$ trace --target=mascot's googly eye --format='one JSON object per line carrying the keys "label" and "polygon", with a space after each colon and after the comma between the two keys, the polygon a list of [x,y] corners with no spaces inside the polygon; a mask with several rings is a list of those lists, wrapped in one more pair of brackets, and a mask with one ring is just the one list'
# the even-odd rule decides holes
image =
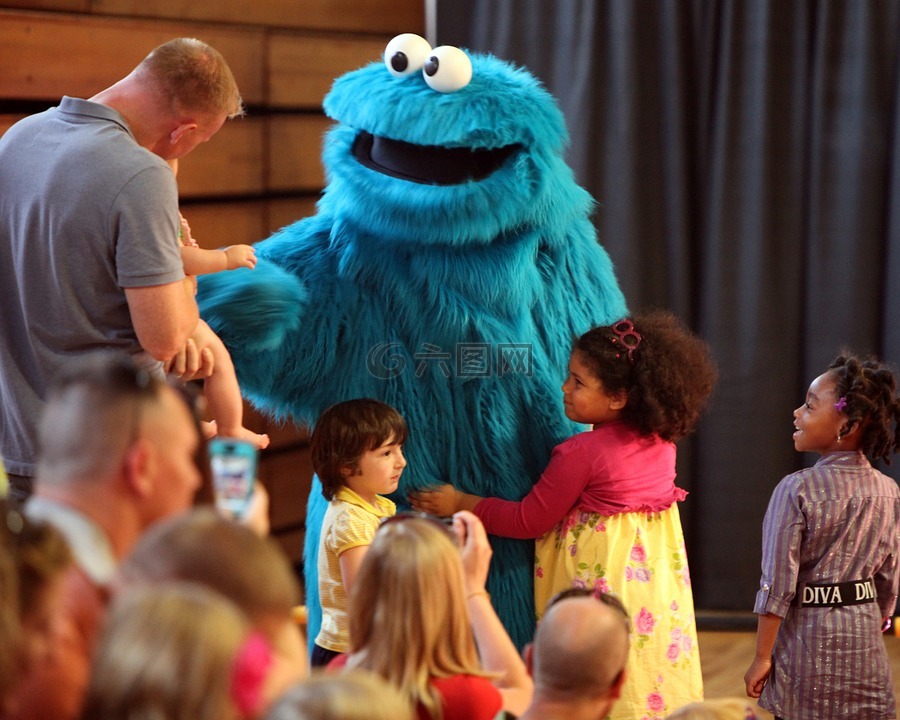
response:
{"label": "mascot's googly eye", "polygon": [[434,49],[424,64],[423,73],[426,83],[433,89],[442,93],[449,93],[457,91],[468,85],[472,76],[472,64],[468,56],[459,48],[452,46],[441,46]]}
{"label": "mascot's googly eye", "polygon": [[396,77],[403,77],[421,70],[432,51],[431,45],[421,36],[411,33],[404,33],[393,38],[387,45],[384,52],[384,62],[389,72]]}

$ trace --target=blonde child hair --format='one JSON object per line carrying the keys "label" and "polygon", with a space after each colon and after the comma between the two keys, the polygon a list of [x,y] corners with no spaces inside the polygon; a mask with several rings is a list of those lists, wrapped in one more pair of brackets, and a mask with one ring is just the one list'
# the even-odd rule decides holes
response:
{"label": "blonde child hair", "polygon": [[119,569],[120,580],[126,584],[179,580],[195,582],[209,587],[227,597],[251,618],[268,614],[289,616],[300,597],[299,581],[280,545],[272,537],[259,535],[245,526],[225,518],[209,507],[199,508],[157,523],[144,533]]}
{"label": "blonde child hair", "polygon": [[379,529],[363,563],[349,600],[350,656],[346,666],[373,671],[401,691],[414,708],[420,703],[432,718],[442,718],[441,698],[431,685],[429,680],[462,674],[488,676],[481,667],[466,604],[463,569],[458,548],[448,531],[433,520],[402,516],[385,522]]}
{"label": "blonde child hair", "polygon": [[319,674],[296,686],[285,694],[266,714],[265,720],[413,720],[414,714],[409,704],[398,690],[373,673],[355,668],[338,674]]}
{"label": "blonde child hair", "polygon": [[119,569],[119,581],[124,587],[170,581],[186,581],[201,584],[223,595],[238,606],[256,628],[265,635],[273,650],[273,663],[266,685],[266,698],[274,699],[290,686],[309,675],[305,637],[294,618],[294,609],[300,601],[301,593],[297,576],[282,548],[272,537],[259,535],[243,525],[223,517],[211,508],[203,507],[158,523],[145,532]]}
{"label": "blonde child hair", "polygon": [[259,639],[251,631],[248,621],[235,605],[219,594],[194,583],[164,583],[159,585],[132,588],[124,592],[114,601],[95,650],[90,682],[81,717],[85,720],[233,720],[254,715],[258,708],[251,708],[266,666],[265,658],[256,657],[252,664],[241,660],[252,640]]}

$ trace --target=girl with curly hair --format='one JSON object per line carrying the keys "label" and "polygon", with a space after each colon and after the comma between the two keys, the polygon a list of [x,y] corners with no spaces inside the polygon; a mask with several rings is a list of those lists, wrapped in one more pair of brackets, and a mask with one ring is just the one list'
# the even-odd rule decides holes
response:
{"label": "girl with curly hair", "polygon": [[793,443],[797,451],[821,454],[814,466],[786,476],[773,491],[763,524],[762,575],[754,610],[759,615],[756,655],[744,677],[748,696],[761,698],[759,704],[783,720],[846,718],[896,718],[896,702],[882,631],[888,627],[896,604],[900,571],[900,489],[895,481],[872,467],[870,460],[889,460],[900,448],[900,405],[894,373],[877,359],[864,360],[844,352],[810,385],[804,403],[794,411]]}
{"label": "girl with curly hair", "polygon": [[535,603],[539,614],[554,594],[568,587],[590,588],[620,597],[633,620],[631,651],[621,698],[613,708],[611,718],[663,718],[669,711],[703,697],[692,594],[677,502],[688,494],[675,485],[676,442],[695,429],[718,375],[708,347],[668,312],[653,311],[588,331],[575,341],[569,364],[569,374],[562,387],[565,411],[568,418],[593,427],[557,445],[541,478],[520,503],[465,494],[448,485],[419,492],[413,502],[419,509],[445,516],[463,508],[474,511],[490,534],[519,538],[536,538]]}

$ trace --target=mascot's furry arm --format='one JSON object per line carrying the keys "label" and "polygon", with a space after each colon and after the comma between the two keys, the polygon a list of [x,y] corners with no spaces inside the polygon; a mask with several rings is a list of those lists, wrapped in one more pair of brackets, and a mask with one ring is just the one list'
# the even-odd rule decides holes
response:
{"label": "mascot's furry arm", "polygon": [[[302,309],[306,304],[308,294],[296,276],[271,263],[262,263],[257,274],[243,269],[235,271],[229,282],[210,282],[204,285],[204,293],[207,322],[216,327],[227,337],[228,344],[247,353],[262,353],[282,347],[287,333],[299,327]],[[228,318],[227,324],[223,318]]]}
{"label": "mascot's furry arm", "polygon": [[[310,425],[329,404],[355,397],[372,396],[398,408],[411,429],[404,451],[409,462],[394,500],[403,503],[408,491],[445,481],[474,494],[521,500],[540,475],[554,446],[580,429],[565,417],[560,396],[573,337],[595,325],[613,322],[627,312],[609,257],[598,242],[590,217],[594,201],[575,181],[562,156],[567,137],[562,115],[552,97],[531,74],[489,55],[470,55],[451,47],[431,49],[421,37],[404,35],[389,42],[384,59],[337,78],[323,105],[336,123],[325,138],[323,158],[327,182],[315,216],[287,227],[257,245],[257,269],[201,276],[198,298],[203,316],[229,347],[244,394],[263,411]],[[501,618],[518,646],[530,641],[533,631],[533,542],[491,537],[494,553],[488,587]],[[318,629],[316,554],[325,503],[315,480],[307,511],[305,576],[312,642]]]}

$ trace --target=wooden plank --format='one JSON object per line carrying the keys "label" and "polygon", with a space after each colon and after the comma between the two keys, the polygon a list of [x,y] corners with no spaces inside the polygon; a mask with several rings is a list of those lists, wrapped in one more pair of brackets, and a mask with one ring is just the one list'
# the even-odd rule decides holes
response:
{"label": "wooden plank", "polygon": [[14,114],[0,114],[0,137],[14,124],[24,117],[26,115]]}
{"label": "wooden plank", "polygon": [[275,452],[263,451],[260,457],[260,477],[270,494],[270,519],[273,530],[303,522],[305,518],[307,500],[309,495],[313,472],[308,447],[286,452]]}
{"label": "wooden plank", "polygon": [[189,154],[179,161],[179,189],[182,198],[216,195],[261,194],[265,187],[264,159],[268,118],[247,116],[226,121],[221,130],[208,142],[200,144]]}
{"label": "wooden plank", "polygon": [[267,432],[265,418],[255,412],[248,403],[244,401],[244,406],[243,425],[254,432],[259,433],[263,433]]}
{"label": "wooden plank", "polygon": [[270,444],[266,451],[268,453],[278,450],[292,450],[305,448],[308,444],[309,432],[305,427],[298,427],[289,421],[284,423],[276,421],[267,415],[257,410],[246,401],[244,407],[244,413],[245,425],[257,432],[264,432],[270,435]]}
{"label": "wooden plank", "polygon": [[293,33],[273,32],[268,42],[269,90],[269,103],[272,107],[299,108],[320,107],[324,96],[330,89],[335,78],[349,71],[381,58],[390,36],[380,37],[376,39],[311,36]]}
{"label": "wooden plank", "polygon": [[218,0],[214,3],[191,0],[93,0],[95,12],[105,14],[230,23],[252,24],[274,27],[306,28],[320,30],[339,30],[386,34],[390,37],[403,32],[424,33],[424,3],[420,0],[292,0],[289,4],[283,0]]}
{"label": "wooden plank", "polygon": [[182,203],[181,211],[191,227],[191,233],[201,247],[212,249],[235,244],[251,244],[265,238],[265,224],[266,210],[264,201],[252,201],[225,203]]}
{"label": "wooden plank", "polygon": [[704,694],[707,699],[741,697],[747,700],[760,720],[772,720],[772,715],[757,706],[756,702],[746,697],[744,692],[743,673],[749,665],[754,655],[755,645],[755,633],[739,632],[716,632],[700,631],[698,637],[702,672],[704,684]]}
{"label": "wooden plank", "polygon": [[269,190],[278,191],[303,190],[310,191],[319,191],[324,185],[324,172],[321,162],[322,137],[332,121],[320,115],[301,116],[277,115],[270,118],[268,174],[266,180],[266,186]]}
{"label": "wooden plank", "polygon": [[277,422],[263,415],[259,415],[264,421],[265,432],[269,434],[270,438],[269,450],[290,449],[300,449],[308,447],[309,433],[306,428],[295,426],[292,422],[282,423]]}
{"label": "wooden plank", "polygon": [[77,97],[90,97],[128,74],[154,47],[175,37],[192,36],[206,41],[222,53],[228,61],[246,103],[262,103],[264,98],[264,29],[230,28],[222,26],[140,20],[99,18],[81,15],[30,13],[0,9],[0,98],[33,99],[55,99],[65,94]]}
{"label": "wooden plank", "polygon": [[314,215],[316,211],[316,204],[318,196],[312,197],[284,198],[267,201],[266,225],[269,235],[286,226],[292,224],[300,219]]}
{"label": "wooden plank", "polygon": [[[698,634],[698,639],[705,693],[706,698],[737,697],[744,697],[743,674],[754,656],[756,641],[756,632],[730,632],[702,631]],[[900,699],[900,638],[886,633],[883,637],[892,671],[894,695]],[[762,709],[757,708],[754,701],[750,701],[756,712],[759,720],[771,720],[772,715]]]}
{"label": "wooden plank", "polygon": [[[288,531],[272,531],[272,536],[278,543],[294,568],[298,570],[302,568],[303,564],[303,547],[305,535],[305,529],[296,529]],[[301,585],[301,602],[305,602],[305,593],[302,588],[302,577],[297,577]]]}
{"label": "wooden plank", "polygon": [[90,12],[90,8],[91,0],[3,0],[2,6],[5,8],[18,8],[32,10],[48,10],[84,13]]}

